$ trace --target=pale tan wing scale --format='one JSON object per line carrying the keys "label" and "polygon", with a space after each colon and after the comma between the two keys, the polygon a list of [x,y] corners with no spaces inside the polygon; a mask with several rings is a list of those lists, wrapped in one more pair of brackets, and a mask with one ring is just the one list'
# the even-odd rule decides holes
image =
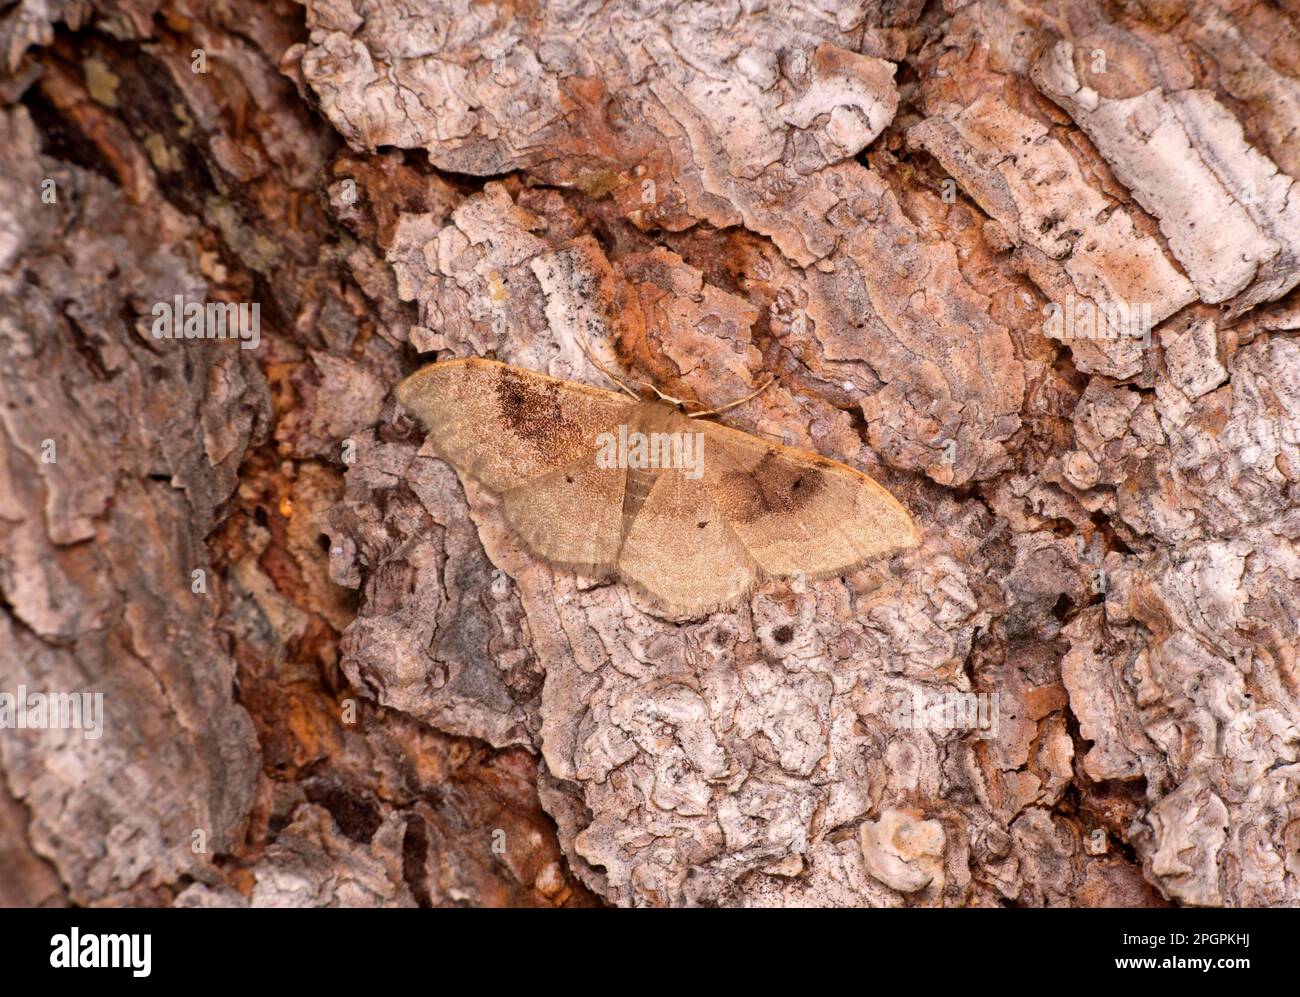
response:
{"label": "pale tan wing scale", "polygon": [[403,381],[397,389],[398,401],[424,423],[434,448],[462,474],[477,480],[502,496],[504,513],[523,542],[535,554],[555,563],[590,571],[613,568],[621,542],[624,469],[597,467],[597,435],[616,431],[636,403],[620,394],[479,358],[440,362],[425,368]]}
{"label": "pale tan wing scale", "polygon": [[616,393],[480,358],[470,358],[433,363],[405,379],[396,390],[398,401],[422,421],[436,450],[461,472],[470,475],[494,491],[502,492],[595,453],[595,436],[621,423],[634,402]]}
{"label": "pale tan wing scale", "polygon": [[593,574],[614,568],[623,544],[623,498],[626,472],[620,468],[606,469],[597,467],[594,451],[565,468],[558,469],[502,493],[503,512],[519,538],[529,550],[553,563]]}
{"label": "pale tan wing scale", "polygon": [[[757,577],[757,566],[715,504],[702,479],[693,479],[680,469],[660,470],[658,478],[629,528],[618,562],[619,575],[639,585],[660,603],[677,611],[697,612],[734,603],[752,587]],[[694,431],[697,427],[689,424],[684,428]]]}
{"label": "pale tan wing scale", "polygon": [[920,538],[909,514],[893,496],[871,478],[847,466],[807,452],[769,443],[748,434],[712,423],[705,423],[704,474],[703,478],[710,495],[747,551],[766,575],[787,576],[802,573],[813,579],[839,573],[873,560],[917,547]]}

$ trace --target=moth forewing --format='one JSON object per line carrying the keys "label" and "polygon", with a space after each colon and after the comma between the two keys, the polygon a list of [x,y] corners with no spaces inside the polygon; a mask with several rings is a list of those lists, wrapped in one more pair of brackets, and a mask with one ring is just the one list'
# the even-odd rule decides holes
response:
{"label": "moth forewing", "polygon": [[908,513],[884,488],[866,475],[847,466],[810,453],[770,443],[733,429],[709,423],[704,425],[709,455],[705,462],[705,483],[720,509],[766,575],[790,576],[800,572],[813,578],[838,573],[872,560],[916,547],[920,539]]}
{"label": "moth forewing", "polygon": [[595,387],[568,382],[480,357],[439,362],[421,369],[400,383],[396,392],[398,401],[425,425],[433,447],[461,473],[475,478],[492,490],[500,493],[547,473],[595,455],[595,437],[604,430],[617,427],[635,403],[624,396]]}

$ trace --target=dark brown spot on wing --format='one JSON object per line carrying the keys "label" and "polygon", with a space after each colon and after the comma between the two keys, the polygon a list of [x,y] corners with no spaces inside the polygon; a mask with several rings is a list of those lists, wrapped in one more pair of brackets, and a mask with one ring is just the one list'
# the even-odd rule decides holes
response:
{"label": "dark brown spot on wing", "polygon": [[826,487],[822,471],[779,459],[777,452],[769,450],[750,472],[732,471],[721,476],[722,503],[729,518],[747,524],[769,515],[790,515],[811,502]]}
{"label": "dark brown spot on wing", "polygon": [[508,367],[501,367],[494,386],[499,412],[510,431],[533,447],[545,461],[554,466],[576,458],[595,442],[584,443],[580,426],[565,416],[559,399],[560,384],[547,382],[533,382]]}

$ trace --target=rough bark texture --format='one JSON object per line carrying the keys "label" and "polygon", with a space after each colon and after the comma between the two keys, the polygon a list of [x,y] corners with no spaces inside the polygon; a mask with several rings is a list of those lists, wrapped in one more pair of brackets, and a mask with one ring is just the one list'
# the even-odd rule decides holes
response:
{"label": "rough bark texture", "polygon": [[[104,692],[105,733],[0,729],[0,903],[236,905],[1300,905],[1300,341],[1300,6],[1251,0],[569,2],[20,0],[0,14],[0,687]],[[623,587],[553,570],[516,546],[491,495],[456,476],[390,398],[398,379],[433,357],[484,355],[570,379],[605,383],[579,345],[585,335],[610,364],[679,396],[718,405],[774,375],[777,383],[726,422],[863,468],[907,504],[926,537],[920,550],[838,579],[768,583],[736,611],[670,618]],[[261,346],[152,338],[150,308],[175,297],[261,304]],[[997,732],[898,724],[898,703],[967,691],[996,696]],[[1044,319],[1048,304],[1106,311],[1148,305],[1150,335],[1083,338]]]}

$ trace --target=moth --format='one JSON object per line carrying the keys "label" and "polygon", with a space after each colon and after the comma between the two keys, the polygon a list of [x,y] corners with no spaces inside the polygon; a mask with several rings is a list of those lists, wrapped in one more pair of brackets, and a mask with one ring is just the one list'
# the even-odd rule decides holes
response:
{"label": "moth", "polygon": [[623,394],[480,358],[436,362],[407,377],[396,389],[398,401],[425,425],[434,449],[463,476],[474,479],[499,496],[504,516],[527,551],[555,566],[598,577],[614,576],[640,589],[671,613],[694,616],[738,603],[764,576],[825,578],[918,546],[920,536],[908,512],[888,491],[866,475],[843,464],[699,418],[667,395],[647,401],[625,387]]}

